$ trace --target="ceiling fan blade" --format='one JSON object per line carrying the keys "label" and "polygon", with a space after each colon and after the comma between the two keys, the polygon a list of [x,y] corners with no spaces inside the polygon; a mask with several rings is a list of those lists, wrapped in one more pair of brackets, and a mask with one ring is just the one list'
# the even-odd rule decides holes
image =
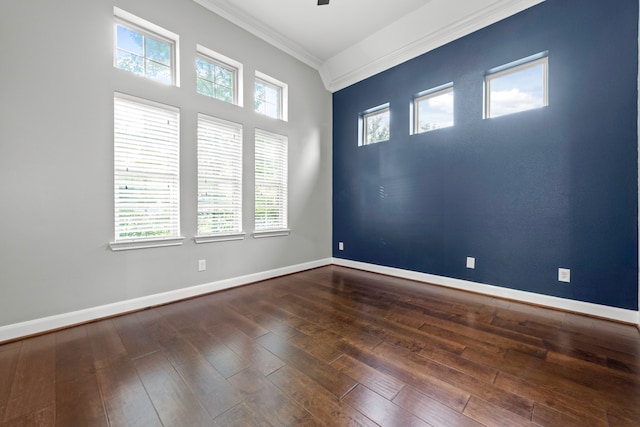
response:
{"label": "ceiling fan blade", "polygon": [[321,5],[327,5],[329,4],[329,0],[318,0],[317,4],[318,6]]}

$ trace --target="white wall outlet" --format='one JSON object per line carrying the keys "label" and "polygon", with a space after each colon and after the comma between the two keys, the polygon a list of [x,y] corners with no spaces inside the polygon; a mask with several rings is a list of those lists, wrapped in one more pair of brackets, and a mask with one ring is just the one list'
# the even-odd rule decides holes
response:
{"label": "white wall outlet", "polygon": [[558,281],[568,283],[570,283],[570,269],[563,268],[559,268],[558,271]]}
{"label": "white wall outlet", "polygon": [[344,249],[344,242],[339,242],[339,245],[338,246],[340,251],[343,251]]}
{"label": "white wall outlet", "polygon": [[206,260],[202,259],[198,261],[198,271],[205,271],[206,269]]}
{"label": "white wall outlet", "polygon": [[475,258],[473,257],[467,257],[466,260],[466,267],[469,269],[475,269]]}

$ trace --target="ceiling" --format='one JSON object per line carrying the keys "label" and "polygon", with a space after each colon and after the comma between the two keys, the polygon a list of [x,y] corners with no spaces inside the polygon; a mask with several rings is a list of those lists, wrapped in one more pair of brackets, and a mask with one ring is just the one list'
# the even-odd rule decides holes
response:
{"label": "ceiling", "polygon": [[288,53],[319,71],[326,88],[333,92],[514,14],[543,1],[539,0],[331,0],[329,5],[317,6],[317,0],[193,0],[208,9]]}

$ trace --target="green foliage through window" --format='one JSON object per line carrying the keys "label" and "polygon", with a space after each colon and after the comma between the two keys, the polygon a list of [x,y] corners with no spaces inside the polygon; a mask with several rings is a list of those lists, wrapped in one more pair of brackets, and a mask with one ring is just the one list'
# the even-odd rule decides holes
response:
{"label": "green foliage through window", "polygon": [[229,103],[235,103],[235,83],[237,72],[234,68],[225,66],[213,60],[198,57],[196,60],[196,73],[197,77],[196,84],[196,89],[198,93]]}
{"label": "green foliage through window", "polygon": [[256,79],[255,84],[255,111],[259,113],[276,119],[281,118],[281,104],[282,88],[260,79]]}
{"label": "green foliage through window", "polygon": [[154,37],[142,31],[138,31],[120,24],[116,24],[116,67],[120,69],[164,83],[169,84],[173,84],[173,72],[172,67],[173,45],[170,41],[163,40],[159,37]]}
{"label": "green foliage through window", "polygon": [[361,145],[367,145],[389,140],[390,138],[390,111],[388,105],[365,114],[362,116],[363,136],[363,141],[361,141]]}

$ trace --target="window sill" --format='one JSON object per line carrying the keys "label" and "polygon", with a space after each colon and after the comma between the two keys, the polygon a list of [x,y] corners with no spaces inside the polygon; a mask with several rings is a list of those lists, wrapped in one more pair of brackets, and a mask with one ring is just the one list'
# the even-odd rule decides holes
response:
{"label": "window sill", "polygon": [[290,229],[279,229],[277,230],[255,231],[253,232],[253,236],[255,239],[264,238],[275,237],[286,236],[290,235],[291,231]]}
{"label": "window sill", "polygon": [[148,239],[135,239],[118,241],[109,243],[109,245],[112,251],[119,251],[141,249],[172,246],[178,246],[183,245],[184,237],[168,237],[170,238]]}
{"label": "window sill", "polygon": [[246,233],[243,232],[239,233],[217,234],[197,236],[193,238],[196,244],[210,243],[217,242],[229,241],[244,240]]}

